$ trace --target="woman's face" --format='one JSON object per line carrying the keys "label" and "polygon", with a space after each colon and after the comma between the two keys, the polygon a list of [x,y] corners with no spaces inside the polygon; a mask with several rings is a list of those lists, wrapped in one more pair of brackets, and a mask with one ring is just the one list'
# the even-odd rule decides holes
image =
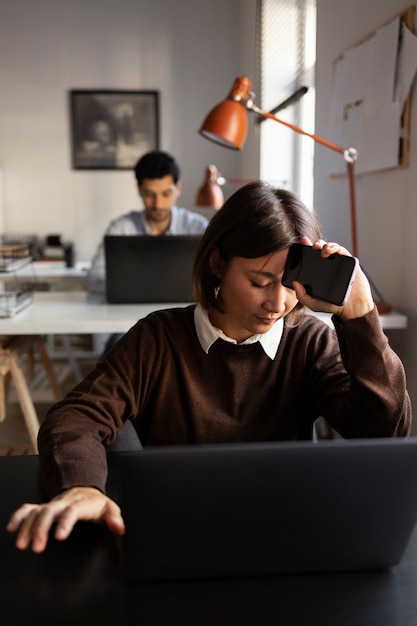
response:
{"label": "woman's face", "polygon": [[294,290],[286,288],[282,285],[281,281],[288,253],[288,248],[262,257],[251,259],[240,257],[233,257],[226,269],[214,269],[219,266],[213,261],[212,268],[221,282],[220,295],[225,313],[214,309],[208,312],[213,325],[219,328],[229,337],[241,342],[253,335],[267,332],[277,320],[287,315],[296,305],[298,301]]}

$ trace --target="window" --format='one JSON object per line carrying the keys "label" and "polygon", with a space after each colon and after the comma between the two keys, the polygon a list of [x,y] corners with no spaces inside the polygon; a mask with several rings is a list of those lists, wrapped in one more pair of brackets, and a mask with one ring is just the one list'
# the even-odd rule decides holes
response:
{"label": "window", "polygon": [[[257,33],[257,46],[258,104],[262,110],[274,112],[277,117],[296,125],[309,132],[314,133],[315,94],[314,86],[316,15],[316,0],[258,0]],[[260,178],[290,189],[296,192],[308,206],[313,207],[313,166],[314,142],[311,138],[305,137],[271,120],[263,120],[261,126]],[[300,94],[293,103],[277,111],[273,110],[295,94]]]}

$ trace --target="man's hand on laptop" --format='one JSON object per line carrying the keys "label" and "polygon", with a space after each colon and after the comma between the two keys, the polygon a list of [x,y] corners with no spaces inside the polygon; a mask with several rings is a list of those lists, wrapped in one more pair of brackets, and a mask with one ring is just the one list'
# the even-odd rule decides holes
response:
{"label": "man's hand on laptop", "polygon": [[83,487],[76,487],[63,492],[47,503],[41,504],[24,504],[15,511],[11,517],[7,526],[8,532],[17,532],[16,547],[23,550],[31,546],[32,551],[38,553],[43,552],[47,544],[49,532],[54,524],[56,524],[53,534],[56,540],[64,540],[69,536],[77,521],[85,520],[105,523],[115,534],[122,535],[125,531],[124,523],[119,506],[112,500],[95,488]]}

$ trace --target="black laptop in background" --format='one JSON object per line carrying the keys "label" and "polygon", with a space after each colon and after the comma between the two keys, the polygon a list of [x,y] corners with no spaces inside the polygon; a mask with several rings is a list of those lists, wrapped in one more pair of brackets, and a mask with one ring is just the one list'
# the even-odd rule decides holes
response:
{"label": "black laptop in background", "polygon": [[125,547],[126,577],[128,581],[135,581],[214,578],[296,573],[383,569],[396,565],[401,559],[417,519],[417,438],[395,439],[387,438],[344,441],[196,445],[146,448],[142,451],[120,453],[122,511],[126,524]]}
{"label": "black laptop in background", "polygon": [[186,303],[191,301],[191,283],[192,269],[195,251],[201,235],[154,236],[150,235],[106,235],[104,239],[106,270],[106,298],[109,303],[130,303],[134,304],[151,303]]}

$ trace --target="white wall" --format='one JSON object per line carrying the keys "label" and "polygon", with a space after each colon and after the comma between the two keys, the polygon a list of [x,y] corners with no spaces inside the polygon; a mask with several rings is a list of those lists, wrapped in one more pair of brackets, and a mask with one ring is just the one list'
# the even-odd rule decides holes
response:
{"label": "white wall", "polygon": [[[68,89],[159,89],[161,94],[161,148],[173,152],[183,167],[183,205],[193,208],[196,188],[202,183],[205,167],[214,162],[227,177],[251,177],[259,175],[259,127],[251,122],[247,144],[242,154],[226,150],[201,138],[196,131],[207,111],[227,94],[236,76],[244,74],[254,79],[255,0],[171,0],[12,0],[0,0],[0,169],[2,177],[0,232],[44,234],[57,231],[76,242],[78,258],[90,258],[110,219],[140,204],[132,172],[73,171],[71,165]],[[361,176],[357,183],[360,258],[387,300],[410,318],[408,330],[390,332],[390,340],[405,362],[413,404],[417,406],[417,244],[417,212],[415,208],[417,193],[417,98],[412,98],[410,166],[406,169]],[[318,0],[316,133],[327,136],[330,105],[332,64],[336,57],[410,4],[396,0]],[[347,181],[330,179],[330,160],[334,154],[319,147],[315,165],[315,203],[325,235],[350,246],[350,231]]]}
{"label": "white wall", "polygon": [[[78,258],[91,258],[109,219],[140,205],[133,174],[128,171],[72,171],[68,100],[68,90],[76,89],[158,89],[161,97],[161,148],[174,154],[183,167],[183,185],[182,204],[193,209],[196,190],[203,180],[205,166],[214,162],[228,177],[255,176],[256,159],[220,148],[199,136],[197,131],[207,111],[226,95],[237,75],[254,73],[255,2],[248,0],[213,0],[209,5],[203,0],[70,0],[0,0],[0,169],[3,175],[3,211],[1,223],[2,232],[43,235],[56,231],[75,241]],[[251,171],[245,173],[245,162]]]}
{"label": "white wall", "polygon": [[[357,177],[358,243],[360,259],[386,300],[395,308],[408,315],[408,330],[388,332],[392,344],[405,363],[412,404],[417,412],[417,249],[416,241],[417,229],[417,99],[413,93],[412,103],[409,167],[365,175]],[[332,62],[345,50],[361,41],[376,29],[410,6],[410,1],[390,0],[351,0],[345,3],[338,0],[318,0],[317,40],[316,105],[316,133],[330,139],[329,131],[330,105],[332,90]],[[325,235],[350,247],[349,196],[347,179],[330,179],[331,159],[340,158],[337,154],[323,148],[317,148],[315,162],[315,203]]]}

